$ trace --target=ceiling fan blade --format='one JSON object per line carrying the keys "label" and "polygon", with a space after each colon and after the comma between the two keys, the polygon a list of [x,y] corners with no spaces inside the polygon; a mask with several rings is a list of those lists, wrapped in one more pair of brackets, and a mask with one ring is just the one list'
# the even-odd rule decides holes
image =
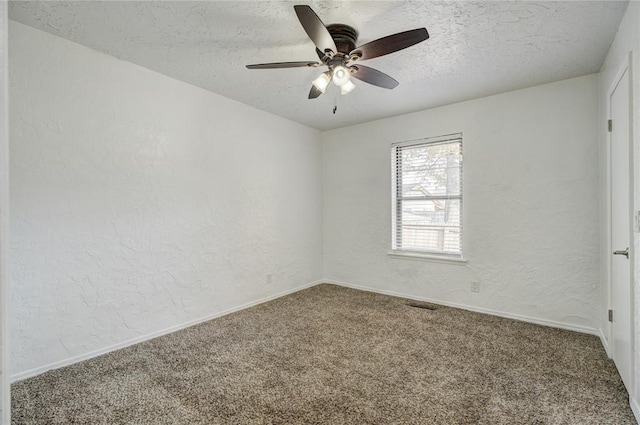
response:
{"label": "ceiling fan blade", "polygon": [[296,62],[287,62],[269,63],[259,64],[245,65],[249,69],[269,69],[284,68],[307,67],[316,67],[320,64],[318,62],[302,61]]}
{"label": "ceiling fan blade", "polygon": [[356,71],[351,74],[352,77],[373,85],[388,89],[392,89],[398,86],[400,83],[388,75],[382,72],[375,69],[358,64],[350,67],[350,69],[356,69]]}
{"label": "ceiling fan blade", "polygon": [[300,22],[310,39],[311,39],[321,52],[323,52],[328,49],[334,52],[337,52],[337,48],[333,39],[326,27],[312,9],[306,5],[295,5],[294,8]]}
{"label": "ceiling fan blade", "polygon": [[426,28],[420,28],[395,34],[372,41],[356,48],[349,54],[358,56],[360,60],[365,60],[381,56],[401,50],[421,42],[429,38]]}
{"label": "ceiling fan blade", "polygon": [[316,53],[321,61],[324,61],[326,54],[320,50],[321,49],[316,48]]}
{"label": "ceiling fan blade", "polygon": [[318,98],[321,94],[322,96],[323,92],[319,90],[316,86],[312,84],[312,86],[308,96],[308,99],[313,99]]}

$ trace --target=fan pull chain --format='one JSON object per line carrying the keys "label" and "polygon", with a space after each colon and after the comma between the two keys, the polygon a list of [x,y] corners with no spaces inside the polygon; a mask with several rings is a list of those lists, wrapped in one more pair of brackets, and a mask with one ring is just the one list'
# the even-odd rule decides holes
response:
{"label": "fan pull chain", "polygon": [[335,95],[334,96],[334,103],[333,114],[335,115],[338,108],[338,98],[337,94]]}

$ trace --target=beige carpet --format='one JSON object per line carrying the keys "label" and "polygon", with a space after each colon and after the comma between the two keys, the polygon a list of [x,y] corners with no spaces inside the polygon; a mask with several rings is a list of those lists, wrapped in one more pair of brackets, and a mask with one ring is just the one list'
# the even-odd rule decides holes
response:
{"label": "beige carpet", "polygon": [[623,424],[636,423],[628,406],[628,397],[612,362],[608,359],[597,337],[438,306],[435,311],[408,306],[407,300],[323,284],[250,309],[235,313],[182,331],[14,384],[12,388],[13,424]]}

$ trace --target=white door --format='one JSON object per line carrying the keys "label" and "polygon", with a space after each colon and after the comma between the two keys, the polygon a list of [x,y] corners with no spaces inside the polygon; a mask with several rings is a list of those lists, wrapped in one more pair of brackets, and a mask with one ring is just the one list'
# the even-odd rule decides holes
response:
{"label": "white door", "polygon": [[630,392],[631,364],[631,257],[630,252],[632,248],[630,243],[631,225],[630,190],[630,163],[631,159],[630,148],[629,116],[630,98],[628,69],[623,74],[610,96],[610,116],[612,123],[612,128],[610,136],[611,151],[611,247],[613,251],[611,262],[611,306],[613,317],[611,325],[611,354],[626,387]]}

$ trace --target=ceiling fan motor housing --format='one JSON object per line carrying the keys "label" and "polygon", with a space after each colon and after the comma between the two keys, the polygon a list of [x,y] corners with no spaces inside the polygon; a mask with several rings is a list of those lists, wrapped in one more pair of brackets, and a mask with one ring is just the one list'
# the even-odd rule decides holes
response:
{"label": "ceiling fan motor housing", "polygon": [[341,53],[347,56],[355,49],[358,36],[358,32],[353,27],[343,24],[331,24],[326,27],[334,41],[338,51],[337,53]]}

